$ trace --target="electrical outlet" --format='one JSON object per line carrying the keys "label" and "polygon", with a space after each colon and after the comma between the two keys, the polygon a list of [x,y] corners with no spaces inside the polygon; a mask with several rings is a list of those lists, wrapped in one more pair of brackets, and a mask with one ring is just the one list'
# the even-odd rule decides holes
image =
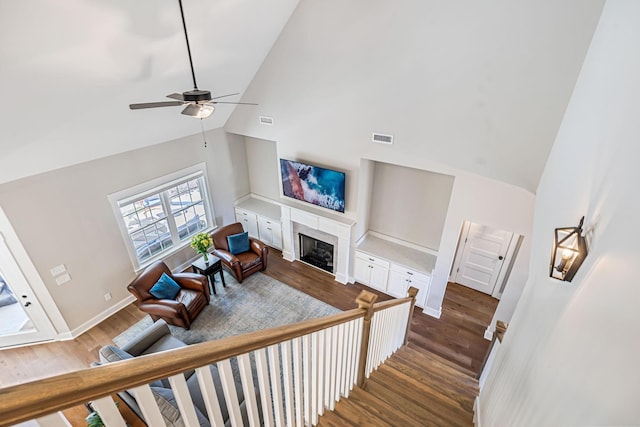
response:
{"label": "electrical outlet", "polygon": [[59,286],[71,280],[71,276],[67,273],[56,278],[56,282]]}
{"label": "electrical outlet", "polygon": [[110,293],[106,293],[104,296],[106,302],[107,301],[111,300],[112,297]]}
{"label": "electrical outlet", "polygon": [[54,277],[63,273],[66,271],[66,268],[64,264],[60,264],[60,265],[54,267],[50,269],[50,272],[53,277]]}

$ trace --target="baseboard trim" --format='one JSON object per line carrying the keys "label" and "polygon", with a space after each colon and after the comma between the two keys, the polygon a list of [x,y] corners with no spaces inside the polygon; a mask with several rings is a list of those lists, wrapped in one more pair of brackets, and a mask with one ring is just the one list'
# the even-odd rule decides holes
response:
{"label": "baseboard trim", "polygon": [[283,250],[282,253],[282,255],[283,259],[284,259],[291,262],[295,261],[295,257],[294,257],[292,252]]}
{"label": "baseboard trim", "polygon": [[473,410],[474,410],[473,422],[475,427],[481,427],[480,407],[479,396],[475,398]]}
{"label": "baseboard trim", "polygon": [[423,308],[423,313],[424,313],[438,319],[440,318],[442,313],[442,309],[441,307],[437,310],[434,309],[430,307],[427,306]]}
{"label": "baseboard trim", "polygon": [[137,299],[131,294],[94,317],[68,333],[60,334],[59,337],[60,340],[69,340],[77,337],[121,310],[136,300]]}
{"label": "baseboard trim", "polygon": [[341,273],[336,273],[335,276],[335,280],[340,283],[344,285],[346,285],[348,282],[348,277],[345,275]]}

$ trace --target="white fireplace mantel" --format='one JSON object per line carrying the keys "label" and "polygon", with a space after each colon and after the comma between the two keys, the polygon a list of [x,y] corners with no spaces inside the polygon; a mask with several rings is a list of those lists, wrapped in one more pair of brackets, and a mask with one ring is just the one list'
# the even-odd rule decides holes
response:
{"label": "white fireplace mantel", "polygon": [[294,234],[294,224],[296,223],[331,235],[337,237],[338,243],[336,250],[335,269],[335,280],[343,284],[347,284],[349,276],[350,245],[352,228],[355,222],[346,218],[334,219],[329,216],[320,215],[316,213],[290,206],[282,205],[281,210],[282,233],[283,239],[283,248],[282,250],[283,258],[289,261],[294,261],[300,257],[296,254],[294,241],[298,238]]}

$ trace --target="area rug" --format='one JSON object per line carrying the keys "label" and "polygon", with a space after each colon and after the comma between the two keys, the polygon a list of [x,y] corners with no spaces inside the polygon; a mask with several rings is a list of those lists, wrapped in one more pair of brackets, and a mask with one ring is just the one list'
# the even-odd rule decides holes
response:
{"label": "area rug", "polygon": [[[215,284],[217,295],[212,294],[210,304],[201,312],[188,330],[170,325],[172,335],[186,343],[191,344],[233,336],[338,313],[340,310],[259,272],[251,275],[240,284],[229,274],[225,273],[226,288],[223,288],[218,276]],[[147,316],[112,340],[120,347],[153,323],[152,319]]]}

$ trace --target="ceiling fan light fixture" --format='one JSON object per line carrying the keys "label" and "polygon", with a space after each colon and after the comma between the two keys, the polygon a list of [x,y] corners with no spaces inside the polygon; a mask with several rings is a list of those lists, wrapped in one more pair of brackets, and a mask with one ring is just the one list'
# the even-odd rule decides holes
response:
{"label": "ceiling fan light fixture", "polygon": [[200,104],[202,105],[194,104],[189,104],[183,109],[182,114],[202,119],[207,118],[214,112],[214,106],[210,104]]}

